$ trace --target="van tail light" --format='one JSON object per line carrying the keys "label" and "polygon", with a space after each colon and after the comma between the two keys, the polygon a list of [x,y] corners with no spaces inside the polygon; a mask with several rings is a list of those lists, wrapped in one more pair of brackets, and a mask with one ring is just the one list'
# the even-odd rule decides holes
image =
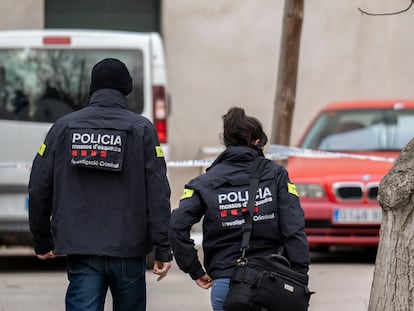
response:
{"label": "van tail light", "polygon": [[153,96],[153,122],[158,134],[158,138],[161,143],[167,143],[167,124],[168,110],[166,97],[165,90],[164,86],[152,86]]}
{"label": "van tail light", "polygon": [[43,44],[46,45],[70,45],[71,43],[71,37],[65,36],[45,36],[47,37],[43,37]]}

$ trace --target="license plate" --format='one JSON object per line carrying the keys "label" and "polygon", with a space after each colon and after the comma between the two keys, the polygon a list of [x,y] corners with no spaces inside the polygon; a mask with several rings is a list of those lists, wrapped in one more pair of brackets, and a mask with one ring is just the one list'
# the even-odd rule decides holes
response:
{"label": "license plate", "polygon": [[339,224],[380,224],[382,217],[382,210],[379,208],[341,208],[339,209],[335,209],[333,215],[333,222]]}

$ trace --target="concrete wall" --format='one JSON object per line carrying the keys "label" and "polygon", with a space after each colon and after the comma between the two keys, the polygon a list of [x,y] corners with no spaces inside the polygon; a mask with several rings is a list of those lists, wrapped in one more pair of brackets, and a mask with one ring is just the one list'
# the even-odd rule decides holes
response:
{"label": "concrete wall", "polygon": [[[172,159],[197,159],[201,147],[207,145],[218,145],[221,131],[221,117],[229,107],[237,105],[245,108],[247,112],[261,119],[268,133],[271,129],[273,103],[275,94],[284,1],[264,0],[257,1],[243,0],[164,0],[164,30],[169,70],[169,80],[173,101],[170,137]],[[395,99],[413,98],[413,82],[414,64],[411,60],[414,50],[414,41],[410,39],[414,23],[412,16],[414,9],[404,14],[382,17],[373,17],[360,14],[358,7],[374,12],[398,11],[408,4],[389,1],[367,0],[334,1],[330,0],[306,0],[305,4],[301,43],[296,103],[291,140],[291,145],[296,142],[310,120],[322,106],[332,101],[363,99]],[[173,200],[177,198],[185,181],[199,172],[194,169],[183,169],[171,168],[170,173],[173,189]]]}
{"label": "concrete wall", "polygon": [[[170,128],[171,160],[178,160],[199,158],[201,146],[220,145],[221,117],[231,106],[243,106],[248,113],[261,119],[267,132],[270,133],[275,92],[284,1],[266,0],[163,0],[163,26],[168,68],[169,88],[173,102]],[[414,50],[414,42],[411,38],[414,27],[413,7],[409,12],[395,16],[373,17],[359,14],[358,7],[374,12],[398,11],[410,3],[384,0],[351,0],[343,1],[321,0],[306,0],[305,5],[295,112],[291,139],[292,145],[296,142],[310,120],[320,107],[331,101],[362,99],[391,98],[401,99],[414,97],[412,76],[414,64],[411,60]],[[31,28],[43,28],[43,0],[1,0],[0,5],[0,29]],[[170,168],[169,173],[173,192],[172,199],[175,207],[184,183],[198,174],[201,170],[188,168]]]}
{"label": "concrete wall", "polygon": [[333,101],[364,99],[412,99],[414,94],[413,83],[414,64],[411,60],[414,50],[414,41],[409,39],[411,30],[414,25],[412,15],[414,8],[403,14],[391,16],[374,16],[361,15],[357,10],[358,6],[370,12],[394,12],[405,8],[409,3],[389,1],[368,0],[338,1],[320,0],[314,1],[305,1],[305,13],[302,36],[297,101],[294,118],[294,129],[292,135],[292,142],[296,141],[311,117],[325,103]]}
{"label": "concrete wall", "polygon": [[[243,106],[247,112],[260,118],[270,128],[272,105],[275,90],[283,1],[260,0],[260,4],[256,1],[230,0],[226,1],[218,0],[164,0],[164,20],[163,20],[170,90],[172,94],[172,112],[170,127],[171,159],[198,159],[202,146],[219,146],[222,123],[221,117],[231,106]],[[201,169],[181,168],[171,168],[170,173],[173,192],[173,201],[177,198],[186,181],[199,173]]]}
{"label": "concrete wall", "polygon": [[0,30],[27,29],[40,29],[44,28],[44,0],[24,0],[20,1],[8,0],[2,0],[0,3]]}

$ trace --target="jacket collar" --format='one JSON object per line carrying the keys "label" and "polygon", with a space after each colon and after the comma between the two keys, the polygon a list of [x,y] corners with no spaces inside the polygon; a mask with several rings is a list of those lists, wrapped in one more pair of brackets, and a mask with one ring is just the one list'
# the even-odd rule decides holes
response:
{"label": "jacket collar", "polygon": [[120,92],[116,90],[112,89],[101,89],[92,93],[89,103],[89,105],[98,106],[110,107],[114,107],[118,106],[122,108],[127,109],[127,98]]}
{"label": "jacket collar", "polygon": [[254,161],[255,158],[259,156],[263,156],[263,152],[261,152],[261,150],[254,148],[246,146],[229,146],[218,156],[210,167],[210,168],[221,162],[225,161],[232,162],[245,162]]}

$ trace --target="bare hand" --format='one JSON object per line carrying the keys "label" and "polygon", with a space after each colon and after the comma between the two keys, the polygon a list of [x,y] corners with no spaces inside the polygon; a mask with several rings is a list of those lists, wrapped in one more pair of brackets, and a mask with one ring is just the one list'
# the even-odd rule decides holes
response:
{"label": "bare hand", "polygon": [[200,278],[195,281],[198,286],[205,289],[209,289],[212,285],[212,281],[210,277],[206,274]]}
{"label": "bare hand", "polygon": [[49,259],[57,257],[56,256],[53,250],[47,253],[43,254],[37,254],[38,259],[44,260]]}
{"label": "bare hand", "polygon": [[153,270],[153,274],[159,275],[159,278],[158,276],[157,281],[159,281],[166,276],[171,267],[171,263],[170,262],[166,262],[154,261]]}

